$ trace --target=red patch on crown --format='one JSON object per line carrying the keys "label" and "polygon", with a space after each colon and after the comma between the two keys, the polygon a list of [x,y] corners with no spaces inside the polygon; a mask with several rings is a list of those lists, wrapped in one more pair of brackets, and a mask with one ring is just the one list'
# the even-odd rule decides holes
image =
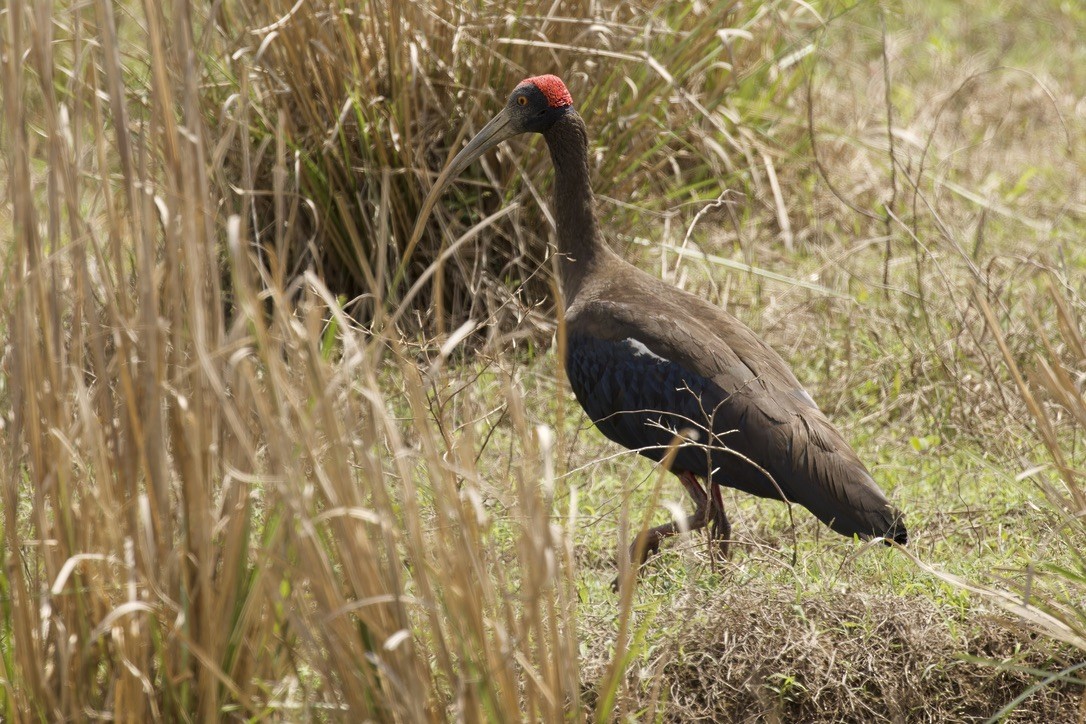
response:
{"label": "red patch on crown", "polygon": [[518,85],[532,84],[542,92],[548,101],[549,106],[558,108],[572,106],[572,97],[569,91],[561,79],[554,75],[543,75],[526,78]]}

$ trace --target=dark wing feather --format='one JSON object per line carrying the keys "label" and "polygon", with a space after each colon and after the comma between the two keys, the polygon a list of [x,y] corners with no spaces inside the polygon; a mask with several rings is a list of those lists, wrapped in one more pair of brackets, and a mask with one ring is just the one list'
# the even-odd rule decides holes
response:
{"label": "dark wing feather", "polygon": [[[783,360],[747,327],[721,309],[630,268],[631,280],[613,274],[607,289],[583,297],[567,311],[567,373],[579,401],[606,436],[630,448],[667,448],[672,430],[695,425],[713,430],[716,445],[728,448],[710,455],[695,447],[681,450],[673,468],[711,476],[714,482],[772,498],[784,497],[805,507],[841,534],[906,538],[903,522],[854,452],[801,386]],[[758,468],[773,476],[770,481]]]}
{"label": "dark wing feather", "polygon": [[657,461],[663,458],[678,433],[695,443],[681,446],[672,465],[675,471],[687,470],[706,478],[711,470],[709,455],[695,444],[708,441],[710,432],[704,411],[719,404],[719,388],[708,379],[691,373],[675,363],[655,355],[636,339],[609,340],[573,333],[567,339],[566,373],[575,395],[598,429],[610,439]]}

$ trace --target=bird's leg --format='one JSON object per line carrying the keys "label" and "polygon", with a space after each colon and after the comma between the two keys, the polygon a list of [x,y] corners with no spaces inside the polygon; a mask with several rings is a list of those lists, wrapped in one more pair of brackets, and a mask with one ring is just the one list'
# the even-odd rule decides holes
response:
{"label": "bird's leg", "polygon": [[730,557],[729,549],[731,536],[731,526],[723,507],[721,491],[721,486],[710,481],[709,485],[711,498],[711,508],[707,517],[713,522],[710,531],[710,538],[717,541],[719,548],[725,559]]}
{"label": "bird's leg", "polygon": [[685,471],[679,475],[681,481],[695,503],[696,511],[695,516],[691,516],[691,521],[701,514],[702,521],[700,525],[688,524],[691,530],[696,530],[711,522],[710,539],[716,541],[720,551],[726,560],[730,555],[729,547],[731,535],[731,526],[724,509],[722,498],[721,486],[715,483],[711,479],[707,482],[708,494],[694,474],[689,471]]}
{"label": "bird's leg", "polygon": [[683,485],[695,503],[695,509],[696,513],[705,509],[708,501],[707,493],[693,473],[688,471],[684,471],[678,475]]}
{"label": "bird's leg", "polygon": [[695,503],[695,511],[693,515],[688,516],[683,527],[674,521],[650,529],[639,535],[630,548],[630,560],[633,562],[639,549],[644,551],[637,564],[642,565],[652,555],[658,552],[660,542],[665,538],[678,533],[683,529],[691,531],[700,530],[708,523],[708,495],[694,474],[688,471],[684,471],[678,475],[683,485]]}
{"label": "bird's leg", "polygon": [[[661,541],[684,530],[695,531],[705,527],[708,522],[708,495],[695,476],[687,470],[679,474],[681,481],[695,503],[695,512],[686,519],[682,528],[676,520],[647,530],[639,534],[629,549],[629,560],[639,568],[653,555],[658,552]],[[613,590],[618,590],[619,578],[612,583]],[[640,557],[637,551],[641,551]]]}
{"label": "bird's leg", "polygon": [[[639,570],[649,557],[659,551],[660,542],[665,538],[679,533],[681,529],[678,522],[674,521],[654,527],[639,534],[629,549],[629,561]],[[692,515],[687,517],[684,528],[691,531],[698,530],[704,527],[707,523],[707,507],[702,506]],[[612,581],[612,590],[617,592],[620,586],[621,575]],[[640,549],[641,555],[637,557]]]}
{"label": "bird's leg", "polygon": [[663,539],[677,534],[683,530],[695,531],[705,527],[708,521],[705,507],[688,516],[682,528],[676,520],[645,531],[638,536],[630,547],[629,553],[631,562],[635,561],[639,549],[644,551],[637,562],[638,566],[643,565],[650,556],[658,552],[660,543]]}

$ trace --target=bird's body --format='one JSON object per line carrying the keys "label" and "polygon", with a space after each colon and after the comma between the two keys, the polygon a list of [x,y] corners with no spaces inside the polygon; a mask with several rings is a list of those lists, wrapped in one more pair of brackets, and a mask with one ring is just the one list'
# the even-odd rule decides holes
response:
{"label": "bird's body", "polygon": [[[562,81],[546,75],[519,84],[506,107],[452,162],[435,186],[434,196],[449,178],[499,141],[522,131],[537,131],[545,137],[554,165],[559,278],[565,312],[566,348],[565,367],[573,392],[599,430],[615,442],[661,461],[679,433],[686,433],[670,464],[693,497],[698,512],[688,521],[697,528],[712,519],[726,538],[730,528],[721,506],[718,485],[801,504],[836,531],[847,536],[884,537],[904,544],[908,536],[901,516],[884,495],[855,453],[802,387],[781,357],[739,320],[718,307],[643,272],[614,253],[603,240],[594,211],[587,157],[587,132]],[[676,531],[673,525],[650,530],[649,548],[654,548],[662,536]],[[713,501],[711,505],[696,479],[706,480]]]}
{"label": "bird's body", "polygon": [[597,427],[610,439],[660,461],[677,433],[684,430],[692,441],[678,448],[670,469],[765,498],[784,499],[802,505],[843,535],[904,537],[904,527],[895,527],[896,513],[856,455],[776,353],[733,316],[697,297],[662,282],[624,263],[616,263],[598,289],[592,280],[567,310],[566,372],[576,396]]}

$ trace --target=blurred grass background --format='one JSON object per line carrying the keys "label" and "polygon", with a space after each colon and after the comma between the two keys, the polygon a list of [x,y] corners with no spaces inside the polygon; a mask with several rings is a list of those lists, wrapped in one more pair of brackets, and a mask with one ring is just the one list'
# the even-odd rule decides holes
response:
{"label": "blurred grass background", "polygon": [[[0,410],[4,554],[0,585],[0,706],[7,721],[107,718],[131,720],[794,720],[813,721],[1082,720],[1086,641],[1084,304],[1086,13],[1074,3],[480,3],[146,3],[97,1],[12,4],[2,8],[3,160]],[[635,594],[611,595],[614,549],[647,517],[662,522],[682,492],[647,462],[607,444],[573,403],[554,357],[548,160],[539,140],[520,138],[475,165],[443,200],[417,249],[404,248],[422,198],[447,157],[494,112],[521,77],[553,71],[565,78],[593,136],[589,163],[608,241],[643,266],[730,309],[781,351],[910,518],[912,556],[829,537],[807,513],[728,492],[740,553],[724,568],[710,561],[702,538],[679,539],[650,564]],[[385,315],[445,252],[448,259],[393,328]]]}

